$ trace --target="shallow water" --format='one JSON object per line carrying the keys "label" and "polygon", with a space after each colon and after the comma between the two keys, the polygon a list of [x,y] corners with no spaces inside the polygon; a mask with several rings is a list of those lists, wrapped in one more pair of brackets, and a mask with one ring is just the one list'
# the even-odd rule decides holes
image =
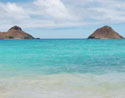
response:
{"label": "shallow water", "polygon": [[100,39],[92,40],[85,39],[83,40],[0,40],[0,94],[0,98],[125,98],[125,93],[124,95],[125,89],[125,39],[119,40],[98,40]]}

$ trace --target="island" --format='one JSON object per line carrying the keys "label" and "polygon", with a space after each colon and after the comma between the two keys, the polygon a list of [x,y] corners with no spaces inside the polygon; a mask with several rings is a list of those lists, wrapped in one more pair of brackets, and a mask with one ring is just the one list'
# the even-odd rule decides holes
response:
{"label": "island", "polygon": [[21,27],[17,26],[15,26],[11,27],[7,32],[0,32],[0,39],[34,39],[34,37],[27,33],[22,30]]}
{"label": "island", "polygon": [[103,27],[102,27],[98,29],[92,34],[87,38],[89,39],[122,39],[123,38],[120,34],[115,31],[109,26],[105,26]]}

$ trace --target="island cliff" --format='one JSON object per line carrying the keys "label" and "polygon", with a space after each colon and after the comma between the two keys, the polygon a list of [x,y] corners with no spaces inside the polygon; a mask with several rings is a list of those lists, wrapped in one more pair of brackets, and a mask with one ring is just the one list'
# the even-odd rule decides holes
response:
{"label": "island cliff", "polygon": [[34,39],[34,37],[29,34],[25,32],[18,26],[14,26],[12,27],[6,32],[0,32],[0,39]]}
{"label": "island cliff", "polygon": [[105,26],[103,27],[98,29],[92,34],[87,38],[89,39],[120,39],[124,38],[110,27],[109,26]]}

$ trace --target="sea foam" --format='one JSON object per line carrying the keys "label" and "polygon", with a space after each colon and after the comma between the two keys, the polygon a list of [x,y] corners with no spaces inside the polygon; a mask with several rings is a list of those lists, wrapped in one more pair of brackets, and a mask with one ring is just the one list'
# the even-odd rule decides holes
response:
{"label": "sea foam", "polygon": [[1,83],[0,89],[0,93],[1,97],[0,98],[125,98],[125,78],[123,78],[123,75],[125,74],[119,73],[115,73],[113,74],[98,75],[86,74],[62,74],[50,75],[46,75],[33,77],[24,76],[26,77],[15,77],[8,79],[4,79],[0,80],[0,85]]}

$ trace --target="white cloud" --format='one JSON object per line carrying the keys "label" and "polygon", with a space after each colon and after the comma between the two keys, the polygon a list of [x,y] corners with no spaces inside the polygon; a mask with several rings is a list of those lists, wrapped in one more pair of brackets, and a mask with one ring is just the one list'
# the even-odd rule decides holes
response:
{"label": "white cloud", "polygon": [[7,2],[9,3],[4,3],[0,2],[0,22],[1,20],[0,24],[0,26],[1,24],[0,29],[6,29],[11,26],[17,24],[19,24],[23,22],[22,20],[25,20],[29,18],[29,17],[28,13],[24,10],[24,8],[19,6],[15,3],[11,3]]}
{"label": "white cloud", "polygon": [[47,16],[51,17],[57,20],[58,19],[65,19],[63,20],[68,19],[72,19],[72,16],[69,11],[67,7],[66,9],[66,7],[61,0],[36,0],[34,3],[34,4],[41,9],[38,9],[42,11],[40,12],[42,12]]}
{"label": "white cloud", "polygon": [[84,25],[103,24],[112,24],[125,23],[125,1],[119,0],[33,0],[35,1],[26,4],[20,3],[22,4],[13,3],[7,2],[9,3],[4,3],[0,2],[0,20],[1,20],[0,24],[2,25],[0,28],[8,28],[11,24],[11,26],[16,24],[26,28],[31,28],[29,27],[36,28],[50,28],[48,27],[54,28],[63,27],[80,26]]}
{"label": "white cloud", "polygon": [[17,19],[24,19],[29,17],[27,13],[25,12],[24,8],[17,6],[16,3],[5,3],[7,4],[0,3],[0,8],[1,10],[0,11],[2,16],[5,18],[5,17]]}

